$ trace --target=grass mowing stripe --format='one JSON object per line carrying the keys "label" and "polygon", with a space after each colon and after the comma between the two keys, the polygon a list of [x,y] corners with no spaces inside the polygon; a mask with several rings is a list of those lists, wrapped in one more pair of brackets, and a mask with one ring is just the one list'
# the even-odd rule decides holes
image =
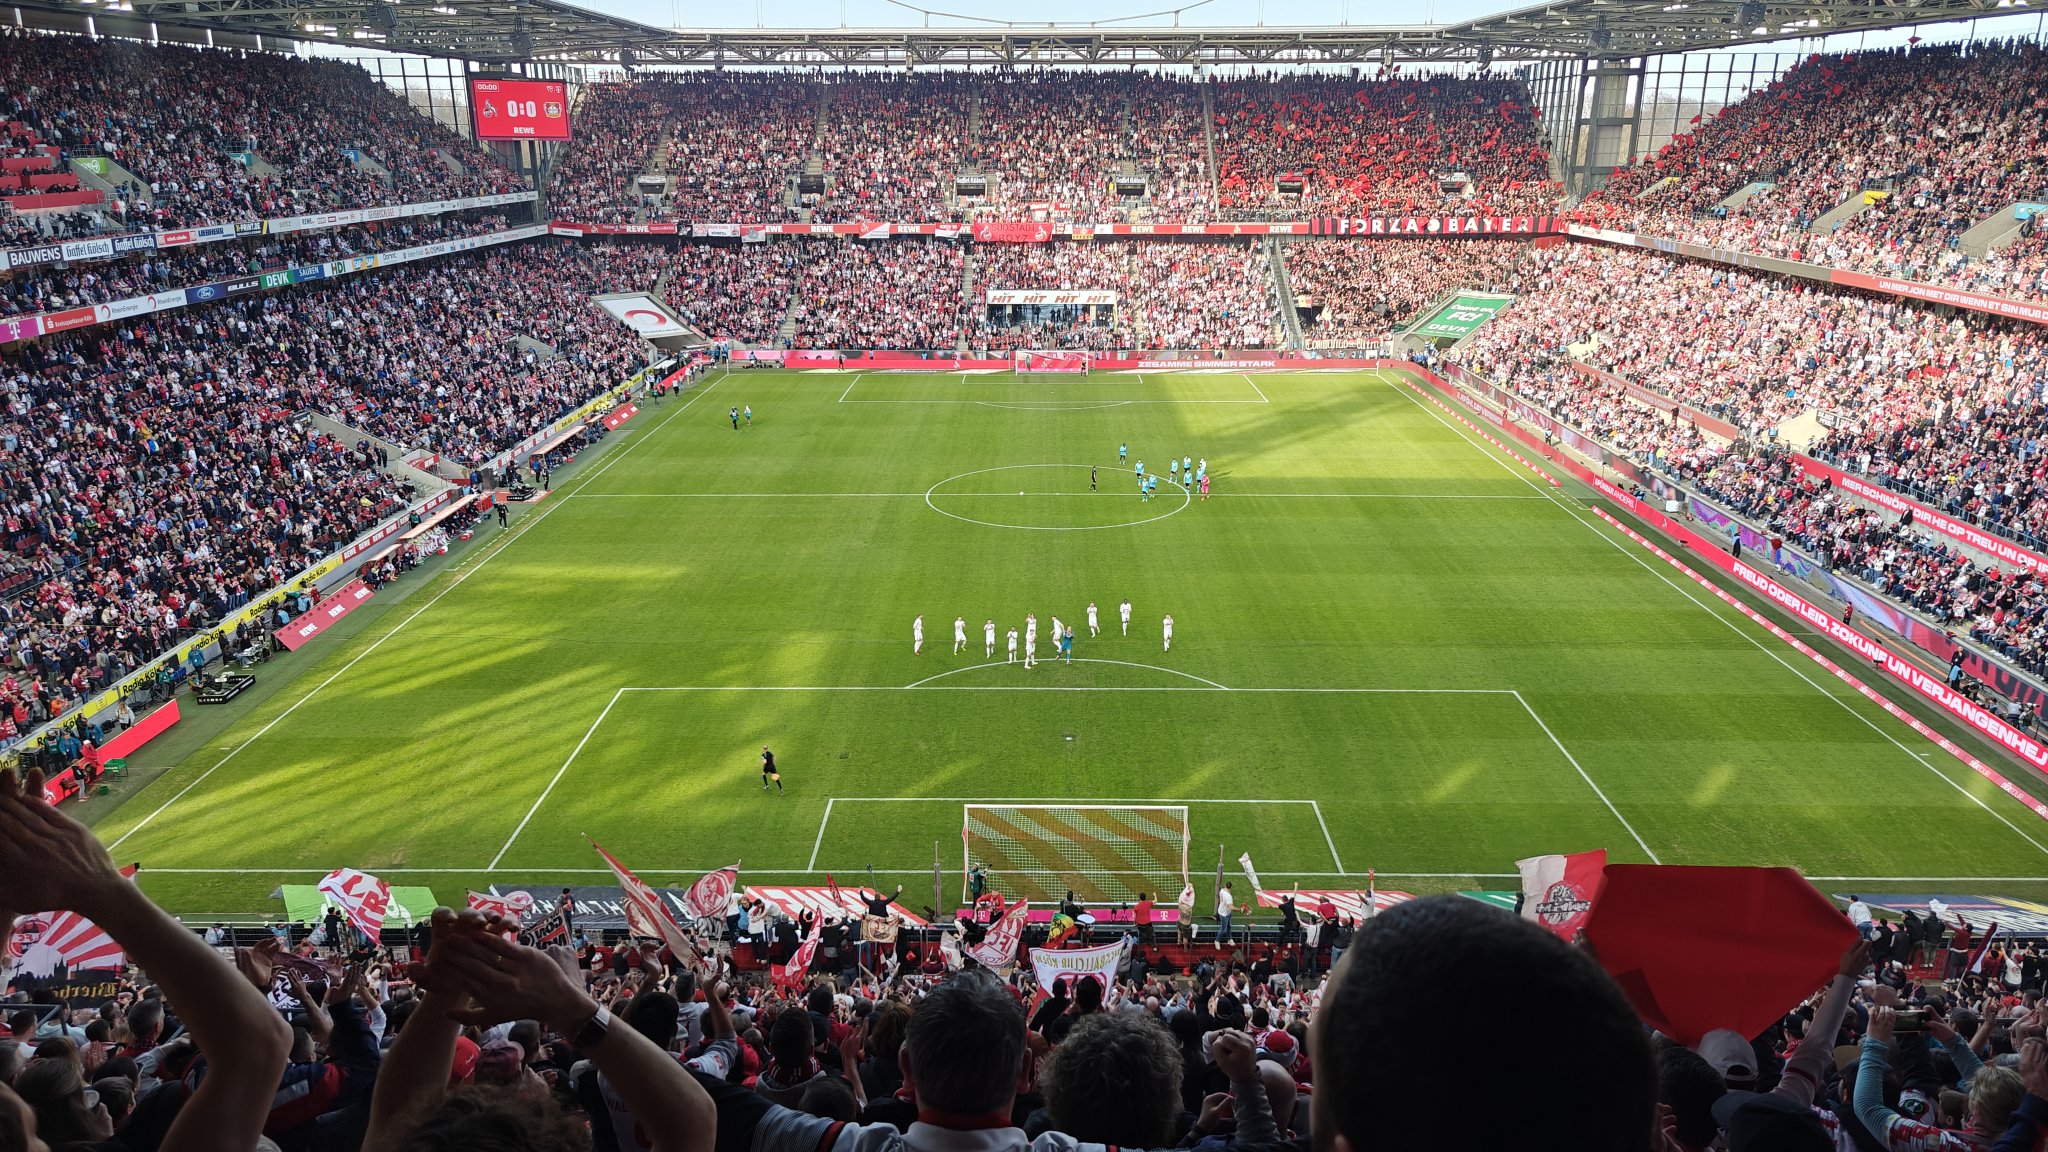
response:
{"label": "grass mowing stripe", "polygon": [[[526,519],[513,532],[500,536],[474,564],[455,574],[449,584],[416,610],[377,638],[340,668],[291,704],[248,739],[230,750],[223,757],[108,845],[109,852],[117,848],[282,721],[437,603],[502,552],[513,542],[559,507],[558,502],[542,510],[539,515]],[[594,472],[577,480],[580,489],[637,446],[637,442],[628,445]],[[714,380],[707,383],[702,391],[671,413],[669,420],[691,405],[719,381]]]}
{"label": "grass mowing stripe", "polygon": [[[1828,690],[1736,622],[1697,597],[1594,523],[1585,519],[1561,496],[1550,501],[1574,520],[1730,629],[1899,749],[1910,761],[1932,773],[2047,856],[2048,847],[1992,807],[1983,799],[1908,746],[1848,701]],[[1505,461],[1402,388],[1390,383],[1394,390],[1504,468],[1514,471]],[[1541,487],[1518,472],[1518,477],[1540,492]]]}

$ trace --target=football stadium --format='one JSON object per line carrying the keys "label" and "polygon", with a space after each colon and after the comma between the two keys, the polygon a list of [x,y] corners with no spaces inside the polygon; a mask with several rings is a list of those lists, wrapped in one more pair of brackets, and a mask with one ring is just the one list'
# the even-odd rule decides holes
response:
{"label": "football stadium", "polygon": [[0,1151],[1044,1152],[1557,1148],[1625,1152],[2034,1151],[2048,1134],[2048,31],[2028,0],[1595,0],[1401,11],[1218,0],[1167,11],[928,9],[895,0],[758,2],[755,14],[557,0],[30,0],[0,34],[0,632]]}

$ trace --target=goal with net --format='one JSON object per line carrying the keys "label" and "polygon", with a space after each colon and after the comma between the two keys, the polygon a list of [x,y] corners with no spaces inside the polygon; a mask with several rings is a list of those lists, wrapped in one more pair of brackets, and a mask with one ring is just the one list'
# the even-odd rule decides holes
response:
{"label": "goal with net", "polygon": [[1013,353],[1013,367],[1017,373],[1087,373],[1090,363],[1090,353],[1083,351],[1055,350],[1020,350]]}
{"label": "goal with net", "polygon": [[1082,901],[1115,902],[1134,900],[1140,891],[1170,901],[1185,883],[1189,842],[1188,808],[1183,805],[1031,805],[965,804],[963,832],[963,877],[979,864],[988,870],[988,886],[1011,897],[1052,900],[1071,888]]}

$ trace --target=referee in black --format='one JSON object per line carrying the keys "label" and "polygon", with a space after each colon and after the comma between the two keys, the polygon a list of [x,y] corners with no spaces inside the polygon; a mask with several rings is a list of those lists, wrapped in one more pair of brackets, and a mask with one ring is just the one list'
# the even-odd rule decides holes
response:
{"label": "referee in black", "polygon": [[782,794],[783,788],[779,773],[776,767],[774,754],[767,746],[763,746],[761,757],[761,767],[763,790],[766,791],[772,780],[778,795]]}

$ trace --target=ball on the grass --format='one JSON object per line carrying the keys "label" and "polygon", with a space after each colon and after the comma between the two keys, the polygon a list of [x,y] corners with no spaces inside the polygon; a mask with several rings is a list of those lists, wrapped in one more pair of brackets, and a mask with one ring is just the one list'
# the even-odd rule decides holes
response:
{"label": "ball on the grass", "polygon": [[1024,491],[1020,490],[1021,491],[1017,494],[1021,496],[1025,494]]}

